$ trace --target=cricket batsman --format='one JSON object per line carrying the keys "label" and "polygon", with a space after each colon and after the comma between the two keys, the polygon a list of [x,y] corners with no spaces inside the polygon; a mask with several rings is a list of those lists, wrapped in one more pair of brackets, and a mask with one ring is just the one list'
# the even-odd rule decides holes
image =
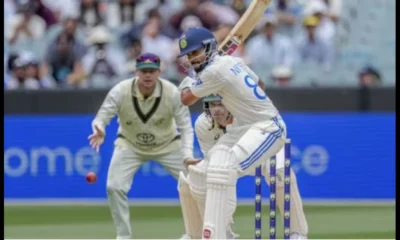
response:
{"label": "cricket batsman", "polygon": [[185,172],[184,161],[193,161],[193,144],[194,136],[189,109],[181,103],[180,94],[176,86],[164,79],[160,78],[160,57],[150,53],[145,53],[136,58],[136,77],[122,81],[113,87],[108,93],[95,118],[92,123],[93,132],[89,137],[90,144],[97,152],[104,141],[105,135],[105,128],[113,117],[117,114],[119,126],[112,157],[108,171],[107,182],[107,191],[110,209],[116,229],[117,239],[130,239],[132,236],[127,195],[131,187],[134,175],[141,165],[153,159],[163,165],[176,179],[181,171]]}
{"label": "cricket batsman", "polygon": [[237,179],[241,176],[248,175],[254,172],[256,168],[260,166],[264,159],[269,159],[276,154],[283,147],[286,140],[286,126],[278,111],[266,94],[258,85],[259,77],[239,58],[228,56],[220,56],[217,51],[217,43],[212,33],[203,27],[188,28],[179,39],[180,57],[186,58],[186,62],[182,65],[193,67],[197,74],[194,82],[192,78],[185,78],[180,84],[182,104],[192,105],[201,98],[213,94],[219,96],[227,110],[234,116],[233,123],[226,126],[226,132],[207,154],[208,163],[205,169],[206,199],[202,235],[202,239],[226,239],[226,228],[237,204],[231,204],[235,198]]}
{"label": "cricket batsman", "polygon": [[[222,137],[226,131],[226,126],[233,123],[233,116],[224,106],[221,102],[221,98],[215,95],[211,95],[203,98],[203,107],[204,111],[197,119],[195,123],[195,131],[203,156],[207,156],[209,151],[218,141]],[[291,182],[291,230],[291,239],[306,239],[307,231],[307,223],[303,209],[303,206],[296,179],[294,172],[293,172]],[[191,221],[185,225],[189,226],[186,231],[186,239],[192,238],[191,235],[197,236],[201,236],[201,226],[191,227],[191,223],[198,222],[200,220],[194,220],[189,218],[194,217],[189,213],[196,212],[184,207],[188,206],[181,203],[182,212],[188,214],[184,214],[184,221]],[[284,211],[284,182],[279,179],[283,178],[277,178],[277,202],[281,215]],[[205,161],[198,163],[196,167],[190,165],[189,170],[188,177],[185,178],[183,174],[180,175],[179,182],[182,185],[188,185],[187,180],[193,172],[193,169],[202,168],[207,158]],[[279,169],[284,168],[284,149],[282,148],[277,154],[277,162],[278,170],[282,176],[284,171]],[[232,232],[233,219],[228,219],[227,238],[232,239],[239,235]],[[262,172],[268,185],[269,185],[269,167],[266,160],[262,165]],[[190,190],[190,186],[184,186]],[[204,211],[204,209],[200,209],[198,211]],[[182,196],[181,198],[190,198]],[[254,176],[254,173],[249,174]]]}

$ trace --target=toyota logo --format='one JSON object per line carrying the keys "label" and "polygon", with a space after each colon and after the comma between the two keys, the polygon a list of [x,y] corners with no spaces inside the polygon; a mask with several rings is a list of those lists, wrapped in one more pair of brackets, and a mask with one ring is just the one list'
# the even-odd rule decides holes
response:
{"label": "toyota logo", "polygon": [[144,143],[150,143],[154,141],[155,137],[154,135],[147,133],[141,133],[137,134],[137,139],[140,141]]}

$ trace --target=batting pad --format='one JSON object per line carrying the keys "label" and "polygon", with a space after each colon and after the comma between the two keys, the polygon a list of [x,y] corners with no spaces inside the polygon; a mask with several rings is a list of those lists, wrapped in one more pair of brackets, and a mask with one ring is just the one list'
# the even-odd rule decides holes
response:
{"label": "batting pad", "polygon": [[233,233],[232,228],[234,222],[233,220],[233,216],[236,210],[237,204],[236,187],[228,186],[227,190],[228,200],[226,205],[227,209],[227,220],[226,218],[227,225],[226,230],[227,228],[227,239],[231,239],[235,238],[236,233]]}
{"label": "batting pad", "polygon": [[206,197],[207,190],[206,187],[206,174],[204,166],[200,163],[198,164],[189,166],[188,171],[188,180],[190,187],[191,194],[197,204],[198,210],[200,214],[202,220],[204,220],[204,213]]}
{"label": "batting pad", "polygon": [[201,238],[203,219],[202,219],[198,209],[197,204],[193,197],[192,197],[188,181],[182,172],[180,172],[178,182],[178,189],[184,223],[186,234],[190,236],[193,239],[197,239]]}
{"label": "batting pad", "polygon": [[205,213],[204,218],[203,235],[203,239],[226,239],[227,227],[231,224],[230,219],[235,209],[227,206],[232,206],[232,202],[228,204],[232,198],[236,198],[235,194],[236,192],[236,184],[238,176],[238,171],[235,169],[230,169],[234,160],[234,153],[230,148],[223,146],[218,146],[213,151],[210,157],[210,161],[207,170],[207,178],[206,182],[207,186],[207,193]]}

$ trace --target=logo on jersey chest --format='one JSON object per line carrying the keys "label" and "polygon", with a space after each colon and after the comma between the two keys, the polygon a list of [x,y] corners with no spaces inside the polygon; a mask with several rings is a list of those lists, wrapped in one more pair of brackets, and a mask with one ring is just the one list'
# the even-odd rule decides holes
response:
{"label": "logo on jersey chest", "polygon": [[156,144],[155,140],[155,136],[153,134],[147,133],[140,133],[136,135],[137,140],[136,144],[141,147],[148,147],[155,146]]}
{"label": "logo on jersey chest", "polygon": [[220,134],[219,133],[214,136],[214,140],[216,141],[220,138]]}

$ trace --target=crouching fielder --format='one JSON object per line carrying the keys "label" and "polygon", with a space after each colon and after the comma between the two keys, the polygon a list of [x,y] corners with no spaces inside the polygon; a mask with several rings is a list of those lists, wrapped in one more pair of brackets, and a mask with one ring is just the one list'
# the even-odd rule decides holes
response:
{"label": "crouching fielder", "polygon": [[132,237],[127,194],[130,190],[133,179],[135,173],[142,164],[150,160],[155,160],[165,167],[176,179],[180,171],[185,171],[183,161],[193,159],[193,142],[194,138],[189,109],[180,102],[180,94],[176,86],[166,80],[159,78],[160,72],[160,60],[158,56],[147,53],[137,57],[136,72],[137,76],[119,83],[110,90],[92,123],[93,134],[89,136],[90,144],[98,151],[105,138],[105,127],[115,115],[118,115],[119,128],[111,161],[108,171],[107,182],[107,191],[109,203],[117,234],[117,239],[128,239]]}
{"label": "crouching fielder", "polygon": [[[233,116],[229,112],[223,105],[220,98],[217,96],[209,96],[203,99],[204,112],[197,119],[195,125],[195,132],[201,148],[203,155],[206,156],[208,152],[224,134],[227,125],[232,124],[233,120]],[[305,239],[308,231],[308,227],[304,212],[301,198],[297,184],[296,177],[292,169],[291,171],[292,177],[291,188],[291,239]],[[284,179],[284,149],[282,148],[277,154],[277,176],[277,188],[276,190],[278,207],[281,214],[284,212],[284,182],[280,179]],[[269,162],[266,158],[262,165],[262,171],[267,184],[269,185]],[[203,165],[207,160],[195,166],[189,166],[189,179],[192,172],[196,173],[200,169],[204,169]],[[233,219],[228,219],[227,239],[230,239],[231,237],[236,235],[232,233],[231,226],[233,223]],[[196,236],[201,234],[201,227],[189,227],[186,231],[197,230]],[[236,205],[235,199],[230,199],[230,203]],[[205,185],[206,178],[197,182],[202,182]],[[189,183],[192,185],[199,185],[199,183]],[[254,173],[249,173],[249,175],[254,175]],[[199,209],[199,211],[204,211],[204,209]],[[192,223],[199,222],[197,221],[192,221]],[[186,233],[189,237],[190,233]]]}

